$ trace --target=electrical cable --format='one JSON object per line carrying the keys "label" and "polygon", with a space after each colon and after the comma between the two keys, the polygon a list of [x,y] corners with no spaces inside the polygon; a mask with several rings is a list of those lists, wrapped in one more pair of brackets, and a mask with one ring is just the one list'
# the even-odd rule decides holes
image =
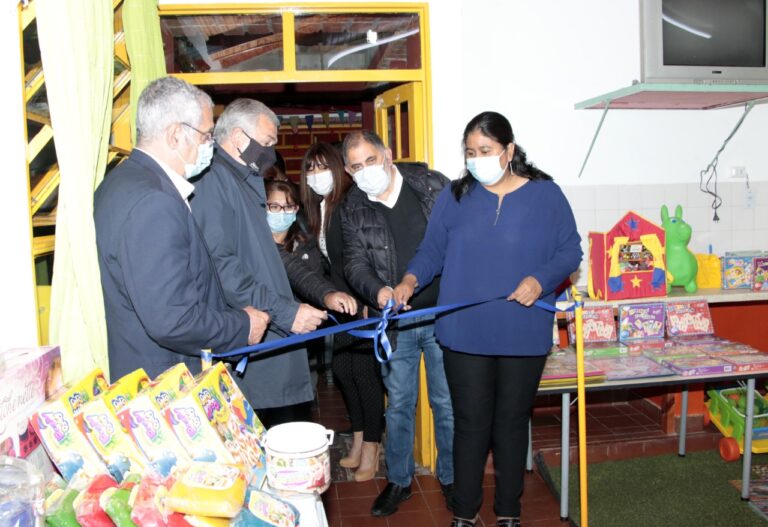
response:
{"label": "electrical cable", "polygon": [[[717,168],[720,155],[741,126],[747,115],[751,111],[754,106],[754,102],[750,102],[746,104],[743,113],[733,129],[716,153],[713,159],[705,169],[700,172],[700,191],[713,197],[711,206],[714,210],[713,221],[718,222],[719,218],[717,211],[722,204],[722,199],[717,192],[717,187],[718,175]],[[703,181],[706,176],[706,183]]]}

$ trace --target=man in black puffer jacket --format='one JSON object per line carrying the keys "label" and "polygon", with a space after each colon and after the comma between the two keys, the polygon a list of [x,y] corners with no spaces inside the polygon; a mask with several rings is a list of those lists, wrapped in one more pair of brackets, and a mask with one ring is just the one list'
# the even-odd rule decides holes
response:
{"label": "man in black puffer jacket", "polygon": [[[392,297],[393,289],[403,276],[423,237],[432,207],[439,193],[449,182],[445,176],[421,163],[393,163],[391,150],[386,148],[379,136],[369,131],[350,133],[345,139],[342,147],[346,169],[355,181],[341,207],[341,220],[344,242],[344,270],[347,281],[369,307],[380,311]],[[400,504],[411,496],[411,483],[414,473],[413,447],[420,358],[424,354],[430,403],[433,411],[435,434],[438,451],[437,474],[450,509],[453,484],[452,444],[453,440],[453,413],[444,370],[442,352],[434,337],[434,315],[407,320],[394,331],[388,333],[394,351],[390,361],[382,366],[382,376],[388,395],[386,414],[387,432],[385,450],[388,484],[375,501],[371,511],[374,516],[387,516],[397,511]],[[413,297],[410,305],[415,309],[431,307],[437,303],[439,282],[437,278]],[[363,466],[367,457],[378,456],[378,445],[363,443]]]}

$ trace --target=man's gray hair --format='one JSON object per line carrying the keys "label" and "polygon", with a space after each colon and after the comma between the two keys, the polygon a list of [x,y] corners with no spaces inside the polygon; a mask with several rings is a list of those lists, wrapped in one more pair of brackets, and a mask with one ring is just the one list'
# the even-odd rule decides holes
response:
{"label": "man's gray hair", "polygon": [[345,136],[342,145],[342,152],[345,165],[349,164],[348,154],[350,150],[357,147],[361,143],[367,143],[373,146],[381,152],[385,152],[387,148],[386,146],[378,134],[370,130],[361,130],[357,131],[351,132]]}
{"label": "man's gray hair", "polygon": [[204,107],[213,108],[212,99],[205,92],[183,80],[168,76],[153,81],[146,86],[139,97],[136,116],[137,144],[147,143],[160,137],[167,128],[176,123],[184,123],[199,129]]}
{"label": "man's gray hair", "polygon": [[219,117],[215,126],[214,134],[214,138],[219,144],[230,136],[235,127],[248,131],[258,122],[260,116],[264,115],[269,119],[279,128],[280,122],[274,112],[261,102],[253,99],[239,98],[229,104]]}

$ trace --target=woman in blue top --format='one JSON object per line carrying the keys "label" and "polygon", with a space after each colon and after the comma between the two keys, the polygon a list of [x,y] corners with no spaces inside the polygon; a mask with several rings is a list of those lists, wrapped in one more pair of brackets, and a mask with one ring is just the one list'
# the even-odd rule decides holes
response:
{"label": "woman in blue top", "polygon": [[473,526],[482,502],[482,480],[489,447],[493,452],[496,480],[495,509],[498,527],[518,527],[528,440],[528,423],[547,354],[552,345],[553,313],[532,306],[537,299],[554,304],[556,288],[577,269],[583,255],[573,215],[566,198],[550,176],[528,163],[525,152],[515,141],[508,119],[495,112],[482,112],[469,122],[462,137],[467,167],[463,176],[442,192],[432,210],[425,237],[394,295],[395,303],[405,306],[417,288],[427,285],[437,275],[442,273],[439,304],[494,299],[498,300],[444,314],[436,322],[436,336],[444,350],[444,362],[454,410],[455,516],[452,527]]}

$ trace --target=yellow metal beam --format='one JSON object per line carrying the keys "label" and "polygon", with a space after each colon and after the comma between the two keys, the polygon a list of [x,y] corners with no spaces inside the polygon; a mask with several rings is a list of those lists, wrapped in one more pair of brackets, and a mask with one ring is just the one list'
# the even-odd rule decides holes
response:
{"label": "yellow metal beam", "polygon": [[56,226],[56,213],[57,209],[53,209],[51,212],[43,214],[42,213],[34,215],[32,219],[32,223],[33,227]]}
{"label": "yellow metal beam", "polygon": [[131,77],[131,71],[127,69],[121,73],[114,79],[113,98],[118,97],[123,89],[129,84]]}
{"label": "yellow metal beam", "polygon": [[53,137],[53,130],[50,125],[45,125],[29,142],[27,148],[27,162],[31,163],[39,153]]}
{"label": "yellow metal beam", "polygon": [[50,118],[27,110],[26,116],[28,120],[44,125],[51,125]]}
{"label": "yellow metal beam", "polygon": [[35,66],[25,77],[25,102],[29,102],[44,84],[44,73],[41,66]]}
{"label": "yellow metal beam", "polygon": [[295,31],[295,20],[294,13],[289,11],[284,13],[282,17],[283,45],[283,67],[284,71],[290,74],[296,72],[296,54]]}
{"label": "yellow metal beam", "polygon": [[30,200],[31,214],[34,215],[58,187],[60,179],[60,173],[58,165],[53,165],[48,171],[40,180],[30,192]]}
{"label": "yellow metal beam", "polygon": [[271,14],[289,12],[297,14],[317,13],[330,14],[346,14],[363,13],[367,14],[386,13],[422,13],[426,8],[427,4],[421,3],[385,3],[367,4],[344,2],[335,2],[319,4],[315,3],[299,2],[285,6],[260,4],[223,4],[207,5],[195,4],[161,5],[158,8],[160,15],[221,14]]}
{"label": "yellow metal beam", "polygon": [[422,70],[407,70],[355,70],[297,71],[293,72],[283,71],[233,72],[183,73],[172,74],[174,76],[196,85],[235,84],[286,83],[321,82],[400,82],[423,81],[424,74]]}
{"label": "yellow metal beam", "polygon": [[33,256],[36,258],[54,252],[55,242],[55,235],[50,235],[46,236],[39,236],[33,238]]}
{"label": "yellow metal beam", "polygon": [[21,27],[22,31],[28,27],[30,23],[36,19],[36,10],[34,1],[30,1],[25,7],[21,7],[20,3],[20,15]]}
{"label": "yellow metal beam", "polygon": [[114,37],[114,52],[116,57],[126,65],[130,64],[128,56],[126,43],[125,38],[125,33],[121,31],[116,33]]}

